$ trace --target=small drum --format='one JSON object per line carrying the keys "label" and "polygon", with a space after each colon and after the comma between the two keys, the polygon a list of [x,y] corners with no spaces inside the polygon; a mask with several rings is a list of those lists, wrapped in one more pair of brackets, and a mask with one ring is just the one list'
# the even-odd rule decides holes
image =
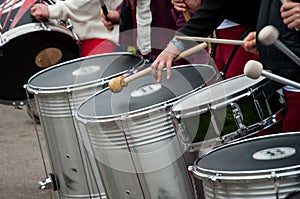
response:
{"label": "small drum", "polygon": [[74,33],[69,29],[67,29],[63,23],[59,24],[56,20],[50,21],[43,23],[38,22],[31,16],[30,9],[35,1],[1,1],[0,8],[0,24],[2,27],[0,35],[0,64],[2,68],[0,82],[1,86],[0,91],[0,103],[11,105],[23,105],[26,101],[27,97],[23,85],[27,83],[28,79],[37,72],[47,67],[79,57],[79,46],[74,38]]}
{"label": "small drum", "polygon": [[174,116],[174,122],[178,135],[186,147],[190,151],[197,151],[201,149],[201,153],[205,153],[215,146],[241,138],[245,138],[252,135],[277,123],[282,120],[285,108],[284,100],[282,96],[279,92],[275,92],[270,96],[266,96],[262,90],[264,86],[269,80],[262,77],[255,80],[249,78],[244,75],[240,75],[217,83],[209,86],[193,94],[182,99],[175,103],[172,109]]}
{"label": "small drum", "polygon": [[281,133],[246,139],[221,146],[213,150],[195,162],[194,166],[190,166],[189,169],[195,178],[202,180],[204,192],[207,199],[222,199],[226,198],[235,199],[282,199],[292,197],[292,193],[300,188],[300,147],[299,143],[300,137],[300,132],[294,133]]}
{"label": "small drum", "polygon": [[[109,198],[178,198],[178,199],[195,197],[190,177],[187,171],[187,166],[185,160],[182,155],[184,152],[176,136],[170,115],[170,108],[172,104],[180,98],[205,86],[207,82],[216,78],[216,71],[211,66],[205,65],[183,65],[172,68],[172,78],[169,80],[163,79],[161,83],[157,83],[151,74],[142,77],[132,82],[119,93],[113,93],[108,89],[104,89],[97,94],[91,97],[80,105],[75,115],[81,134],[85,134],[89,138],[102,179]],[[166,75],[166,70],[164,70],[162,75]]]}
{"label": "small drum", "polygon": [[100,176],[97,172],[96,165],[88,152],[88,145],[83,145],[81,136],[76,129],[74,121],[73,115],[80,103],[97,91],[105,88],[111,78],[121,75],[128,71],[133,71],[143,66],[144,61],[142,57],[128,53],[112,53],[110,54],[101,54],[93,56],[81,58],[59,64],[41,71],[30,78],[26,87],[28,91],[34,95],[41,122],[45,135],[49,153],[49,157],[54,175],[53,182],[58,182],[58,191],[61,198],[105,198],[105,193],[102,184]]}

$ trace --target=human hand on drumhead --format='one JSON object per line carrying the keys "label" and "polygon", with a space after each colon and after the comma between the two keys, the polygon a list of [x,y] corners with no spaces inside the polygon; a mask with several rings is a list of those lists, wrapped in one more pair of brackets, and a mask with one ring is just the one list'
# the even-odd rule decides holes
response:
{"label": "human hand on drumhead", "polygon": [[162,77],[162,72],[165,67],[167,68],[167,77],[165,78],[170,79],[171,77],[171,69],[174,59],[179,55],[181,51],[171,42],[170,42],[167,47],[162,51],[152,64],[151,66],[152,70],[152,73],[153,77],[158,81],[156,82],[160,82]]}
{"label": "human hand on drumhead", "polygon": [[200,8],[202,0],[173,0],[171,1],[174,6],[174,7],[177,11],[184,12],[187,8],[190,12],[194,12],[199,8]]}
{"label": "human hand on drumhead", "polygon": [[113,11],[109,10],[107,16],[107,18],[110,20],[106,20],[106,18],[102,10],[101,9],[101,14],[102,22],[106,28],[110,31],[112,31],[114,28],[114,24],[119,24],[120,19],[120,15],[119,12],[115,11]]}
{"label": "human hand on drumhead", "polygon": [[39,21],[43,21],[45,18],[49,18],[50,16],[49,10],[47,5],[46,4],[38,3],[39,4],[34,4],[31,8],[31,14],[35,19]]}
{"label": "human hand on drumhead", "polygon": [[245,37],[243,41],[244,41],[244,44],[242,45],[245,50],[246,51],[254,54],[257,55],[259,54],[259,52],[256,46],[256,32],[254,31],[252,32],[251,32]]}
{"label": "human hand on drumhead", "polygon": [[285,24],[290,28],[294,28],[298,30],[300,29],[300,3],[296,2],[293,2],[289,0],[286,0],[282,5],[280,9],[281,15],[281,16],[283,19],[284,24]]}

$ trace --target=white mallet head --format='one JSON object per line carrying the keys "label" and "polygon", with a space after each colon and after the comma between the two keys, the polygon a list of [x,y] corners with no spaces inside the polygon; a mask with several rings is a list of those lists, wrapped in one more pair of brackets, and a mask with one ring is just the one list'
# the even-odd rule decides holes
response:
{"label": "white mallet head", "polygon": [[278,31],[274,26],[270,25],[269,25],[265,27],[259,32],[258,36],[258,40],[265,45],[271,45],[277,40],[279,36],[279,32]]}
{"label": "white mallet head", "polygon": [[249,77],[253,79],[258,79],[261,75],[262,74],[263,66],[260,62],[253,60],[249,60],[245,65],[244,70],[244,74]]}

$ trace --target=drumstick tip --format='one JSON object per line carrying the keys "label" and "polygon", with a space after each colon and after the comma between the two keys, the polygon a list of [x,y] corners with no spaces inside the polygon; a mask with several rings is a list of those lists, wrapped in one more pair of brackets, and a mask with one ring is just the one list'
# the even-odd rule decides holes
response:
{"label": "drumstick tip", "polygon": [[108,84],[109,89],[114,93],[118,93],[118,92],[122,91],[123,87],[127,85],[123,83],[125,83],[124,81],[124,77],[125,79],[124,75],[117,77],[110,80]]}

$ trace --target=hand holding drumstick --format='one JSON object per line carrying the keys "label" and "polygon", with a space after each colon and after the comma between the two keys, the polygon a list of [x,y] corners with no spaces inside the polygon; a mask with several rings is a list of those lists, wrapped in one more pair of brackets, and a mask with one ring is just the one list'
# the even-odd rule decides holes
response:
{"label": "hand holding drumstick", "polygon": [[[114,78],[110,81],[108,85],[111,91],[115,93],[120,92],[123,88],[127,86],[129,82],[131,82],[145,75],[146,75],[152,71],[152,67],[148,67],[136,73],[126,77],[123,75],[119,77]],[[175,60],[176,61],[189,56],[206,48],[207,47],[207,43],[204,42],[185,51],[184,51],[177,56]]]}

